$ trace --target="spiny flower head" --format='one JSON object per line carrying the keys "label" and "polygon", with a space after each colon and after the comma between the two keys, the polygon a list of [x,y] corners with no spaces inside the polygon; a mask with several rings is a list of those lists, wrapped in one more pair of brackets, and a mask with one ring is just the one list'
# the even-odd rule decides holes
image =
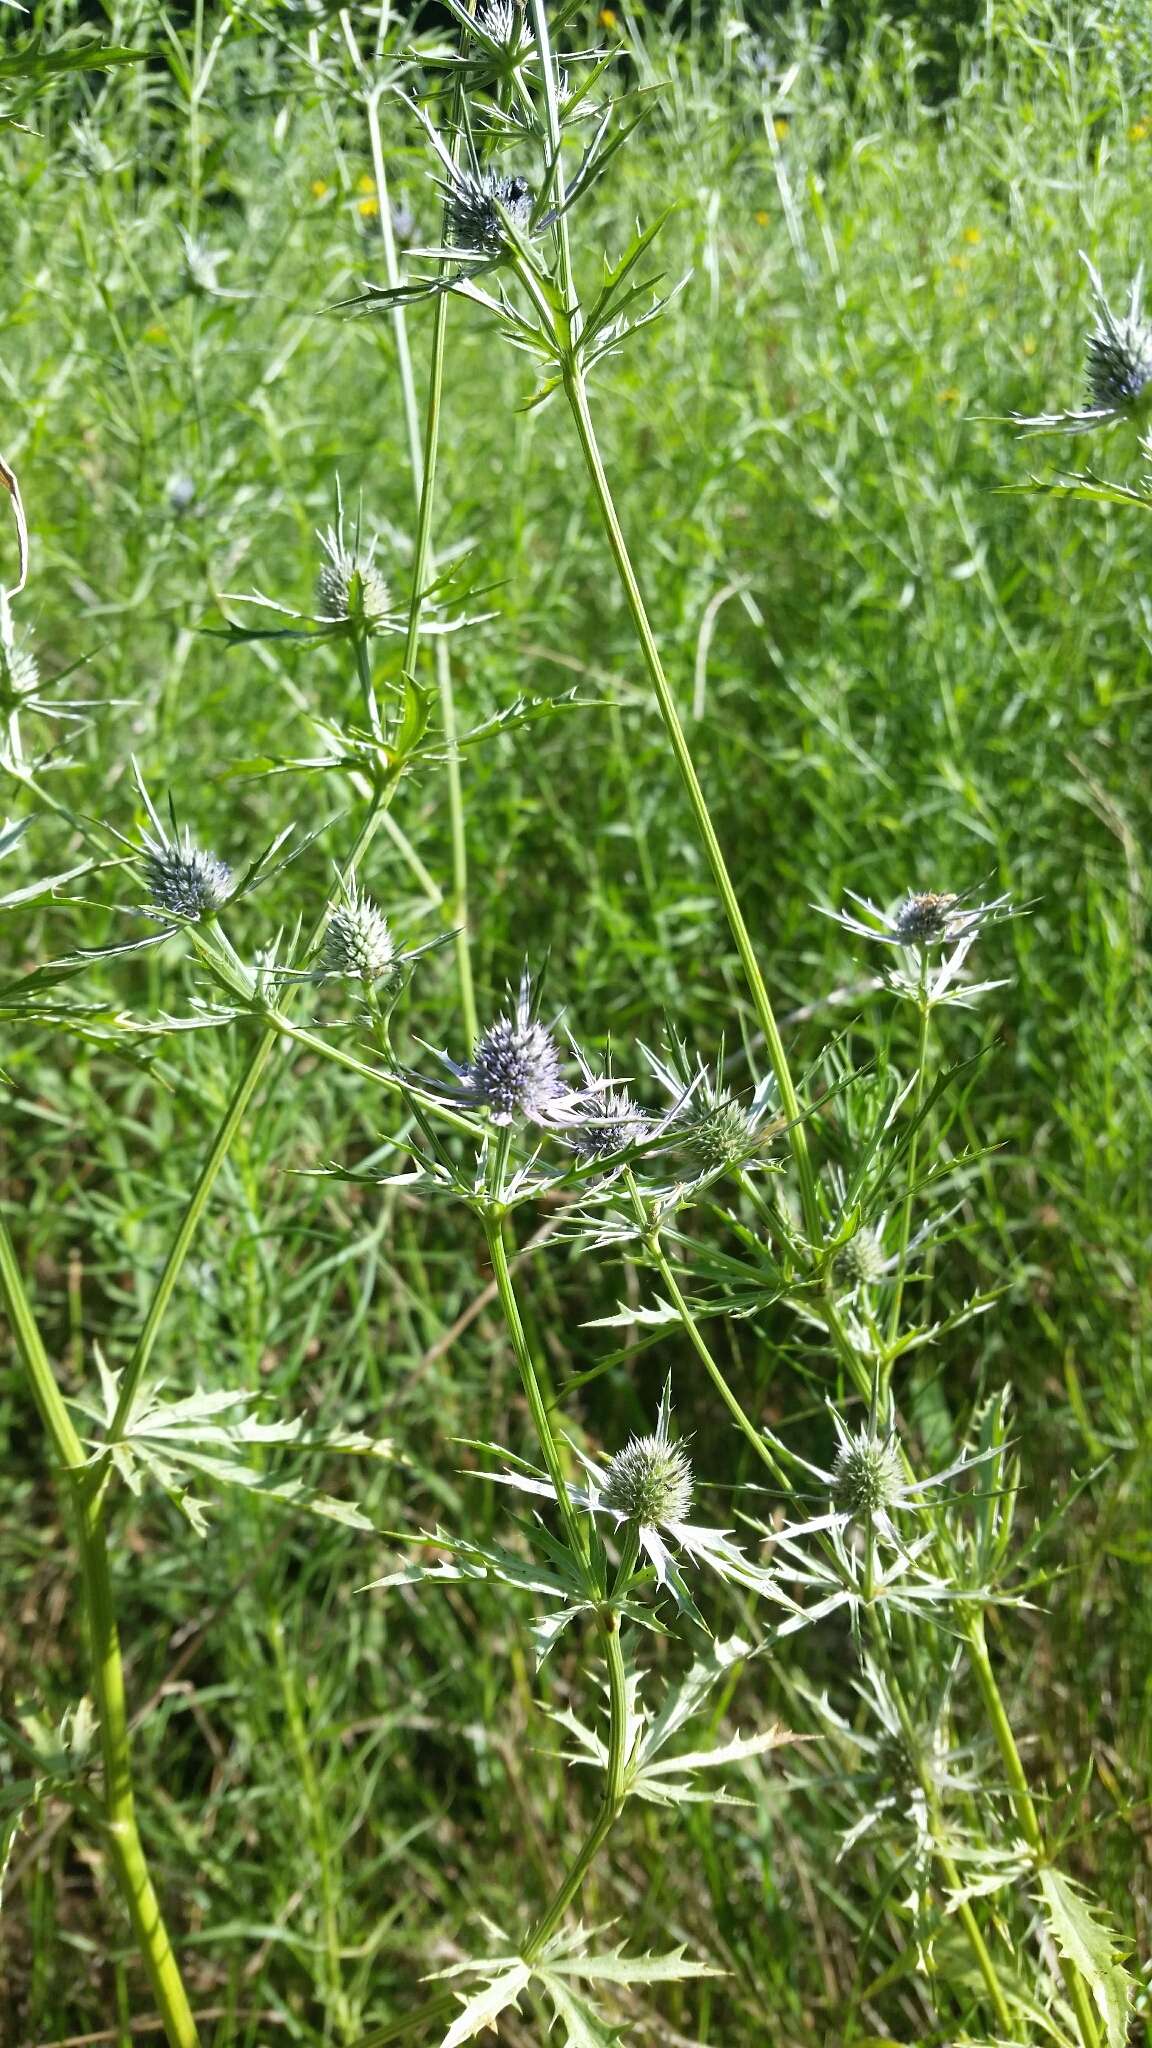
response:
{"label": "spiny flower head", "polygon": [[171,916],[197,921],[217,911],[227,900],[232,880],[231,869],[213,854],[197,847],[187,828],[173,840],[145,840],[145,878],[150,908]]}
{"label": "spiny flower head", "polygon": [[507,233],[502,211],[519,231],[527,229],[532,213],[532,196],[528,183],[519,175],[505,176],[493,170],[469,171],[457,168],[448,192],[448,234],[452,245],[478,254],[499,255],[507,245]]}
{"label": "spiny flower head", "polygon": [[814,906],[852,933],[896,947],[911,948],[973,940],[985,924],[1016,915],[1007,893],[985,902],[972,902],[971,892],[913,891],[902,898],[893,911],[885,910],[850,889],[846,895],[865,914]]}
{"label": "spiny flower head", "polygon": [[903,1478],[898,1446],[893,1438],[879,1438],[863,1428],[858,1434],[841,1442],[832,1470],[833,1498],[839,1510],[856,1518],[884,1512],[896,1502],[902,1489]]}
{"label": "spiny flower head", "polygon": [[317,576],[316,600],[318,617],[344,621],[357,616],[374,623],[387,614],[389,606],[389,588],[373,559],[374,548],[349,548],[344,540],[340,524],[320,536],[324,557]]}
{"label": "spiny flower head", "polygon": [[333,911],[326,931],[321,966],[325,974],[350,977],[374,985],[390,976],[396,964],[396,948],[386,919],[370,898],[360,893],[354,884],[349,887],[345,900]]}
{"label": "spiny flower head", "polygon": [[900,942],[910,945],[930,943],[949,936],[952,916],[959,898],[952,892],[917,892],[909,895],[894,915],[893,930]]}
{"label": "spiny flower head", "polygon": [[747,1111],[731,1095],[723,1094],[711,1102],[690,1105],[682,1120],[682,1126],[693,1150],[702,1165],[709,1170],[733,1164],[747,1157],[755,1142],[754,1124]]}
{"label": "spiny flower head", "polygon": [[1089,407],[1095,411],[1116,415],[1136,410],[1152,377],[1152,329],[1142,316],[1142,265],[1134,278],[1127,315],[1117,319],[1108,304],[1098,276],[1089,265],[1093,281],[1097,322],[1086,344]]}
{"label": "spiny flower head", "polygon": [[642,1143],[649,1134],[649,1124],[643,1112],[626,1089],[610,1089],[599,1102],[593,1118],[574,1128],[571,1141],[573,1148],[582,1159],[589,1162],[625,1151]]}
{"label": "spiny flower head", "polygon": [[482,1034],[468,1068],[469,1079],[477,1095],[490,1110],[494,1121],[504,1125],[520,1115],[534,1121],[546,1116],[554,1099],[565,1092],[558,1048],[552,1034],[539,1020],[520,1016],[499,1018]]}
{"label": "spiny flower head", "polygon": [[1081,255],[1089,276],[1096,323],[1086,342],[1087,403],[1083,409],[1033,415],[1009,415],[1014,424],[1033,431],[1055,431],[1079,435],[1126,419],[1143,422],[1152,406],[1152,328],[1142,315],[1143,265],[1138,268],[1130,289],[1127,311],[1119,316],[1110,307],[1099,273],[1083,251]]}
{"label": "spiny flower head", "polygon": [[476,26],[492,41],[506,47],[520,40],[522,25],[522,17],[514,0],[484,0],[476,16]]}
{"label": "spiny flower head", "polygon": [[449,1062],[461,1080],[465,1097],[486,1108],[497,1125],[508,1125],[520,1117],[542,1125],[575,1120],[567,1115],[573,1099],[563,1077],[559,1048],[551,1031],[540,1021],[536,1011],[536,992],[528,969],[524,970],[513,1014],[500,1015],[479,1038],[471,1060],[461,1067]]}
{"label": "spiny flower head", "polygon": [[888,1267],[882,1240],[878,1231],[862,1226],[837,1251],[834,1262],[836,1277],[848,1285],[874,1284],[884,1277]]}
{"label": "spiny flower head", "polygon": [[602,1497],[605,1506],[629,1523],[654,1528],[662,1524],[684,1522],[692,1502],[693,1482],[691,1463],[682,1447],[659,1434],[632,1438],[607,1466]]}

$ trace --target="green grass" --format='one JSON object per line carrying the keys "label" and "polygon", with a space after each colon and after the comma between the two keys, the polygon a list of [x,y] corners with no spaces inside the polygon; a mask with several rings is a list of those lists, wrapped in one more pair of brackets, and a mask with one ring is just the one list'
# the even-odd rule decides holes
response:
{"label": "green grass", "polygon": [[[624,22],[633,82],[662,81],[651,115],[573,223],[582,275],[668,206],[658,260],[677,295],[592,381],[608,463],[683,719],[799,1074],[840,1037],[858,1072],[915,1054],[907,1020],[860,986],[879,963],[812,907],[930,887],[1009,891],[1029,912],[981,941],[981,972],[1004,984],[942,1022],[943,1055],[967,1066],[932,1118],[958,1214],[910,1295],[941,1317],[984,1288],[997,1305],[903,1366],[902,1405],[932,1467],[952,1455],[976,1398],[1008,1385],[1022,1473],[1021,1533],[1086,1485],[1041,1541],[1030,1603],[989,1622],[993,1653],[1050,1838],[1142,1957],[1148,1946],[1149,1601],[1147,840],[1152,656],[1142,512],[998,491],[1068,457],[985,417],[1077,402],[1088,297],[1077,250],[1089,251],[1117,301],[1147,244],[1152,56],[1139,16],[1002,5],[966,39],[953,94],[928,98],[921,29],[875,25],[834,60],[809,26],[774,24],[768,72],[748,61],[758,39]],[[342,773],[263,775],[252,763],[319,752],[313,718],[360,715],[347,649],[212,637],[249,589],[307,607],[338,480],[403,603],[414,516],[391,325],[329,310],[380,268],[364,116],[347,89],[305,90],[285,53],[237,20],[198,95],[196,34],[129,6],[109,28],[148,62],[50,87],[0,140],[0,448],[19,474],[32,528],[32,579],[16,615],[85,722],[25,722],[59,803],[129,834],[141,817],[130,759],[207,845],[238,864],[291,822],[316,840],[236,917],[248,947],[316,916],[355,831],[356,797]],[[114,1555],[145,1840],[206,2038],[218,2048],[351,2041],[420,2003],[420,1979],[473,1953],[476,1909],[507,1929],[540,1912],[596,1810],[539,1704],[587,1706],[573,1638],[533,1679],[525,1598],[501,1586],[364,1593],[397,1544],[225,1494],[201,1544],[158,1492],[120,1504]],[[668,1016],[705,1057],[760,1058],[754,1019],[603,549],[573,432],[558,402],[527,414],[533,372],[471,308],[451,306],[436,548],[465,554],[472,622],[450,644],[461,724],[574,687],[583,706],[496,736],[464,756],[474,971],[482,1020],[526,957],[547,963],[546,1001],[628,1073]],[[466,1213],[312,1172],[388,1159],[385,1101],[317,1059],[282,1051],[219,1181],[154,1360],[166,1387],[261,1387],[276,1410],[394,1440],[395,1464],[324,1460],[322,1479],[386,1532],[445,1527],[506,1535],[509,1497],[462,1474],[477,1439],[536,1455],[495,1303],[480,1229]],[[788,2044],[993,2039],[953,1916],[918,1960],[905,1903],[912,1881],[871,1835],[835,1862],[860,1792],[827,1744],[749,1765],[739,1806],[627,1810],[581,1908],[643,1949],[684,1942],[725,1976],[661,1988],[626,2020],[626,2040]],[[68,988],[92,1007],[68,1029],[19,1016],[3,1027],[4,1169],[12,1229],[62,1385],[92,1384],[95,1345],[120,1367],[242,1061],[248,1027],[146,1033],[134,1023],[189,1015],[205,980],[180,945],[95,965]],[[102,2030],[116,2043],[152,2011],[97,1829],[49,1789],[25,1810],[5,1884],[0,2036],[22,2047]],[[668,1369],[713,1520],[728,1522],[758,1470],[674,1329],[652,1350],[593,1323],[649,1278],[560,1237],[522,1273],[530,1331],[556,1390],[623,1355],[565,1398],[565,1420],[597,1454],[650,1425]],[[0,1712],[56,1725],[86,1685],[72,1553],[21,1374],[5,1368]],[[820,1458],[828,1365],[781,1304],[703,1325],[749,1412]],[[453,850],[442,767],[406,779],[364,874],[400,933],[419,943],[444,929]],[[723,1725],[804,1728],[824,1687],[850,1715],[845,1628],[835,1619],[744,1669]],[[11,973],[140,933],[126,871],[108,866],[67,899],[4,915]],[[423,962],[398,1017],[401,1056],[428,1071],[418,1040],[467,1052],[451,947]],[[81,835],[7,778],[0,810],[39,813],[2,887],[75,865]],[[389,176],[432,240],[436,211],[416,124],[385,103]],[[1009,1964],[1029,1906],[1009,1889],[981,1909]],[[1126,428],[1091,446],[1092,466],[1134,482],[1143,458]],[[179,230],[221,252],[218,296],[191,289]],[[748,1602],[730,1591],[710,1615],[719,1633],[749,1632]],[[710,1250],[739,1251],[730,1217],[693,1222]],[[350,1011],[328,988],[299,1003],[329,1023]],[[432,316],[409,316],[420,392]],[[529,2013],[500,2022],[509,2044],[544,2038]],[[958,1739],[984,1740],[962,1683]]]}

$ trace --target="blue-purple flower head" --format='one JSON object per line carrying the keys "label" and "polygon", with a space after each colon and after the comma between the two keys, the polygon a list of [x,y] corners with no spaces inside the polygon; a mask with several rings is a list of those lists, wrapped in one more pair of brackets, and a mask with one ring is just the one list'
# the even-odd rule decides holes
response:
{"label": "blue-purple flower head", "polygon": [[196,922],[218,911],[228,899],[232,883],[231,869],[213,854],[195,845],[187,828],[174,839],[144,838],[145,881],[150,909],[163,915]]}
{"label": "blue-purple flower head", "polygon": [[1007,894],[986,902],[974,902],[952,891],[913,891],[900,900],[890,912],[849,890],[847,894],[864,914],[863,918],[849,911],[833,911],[816,905],[851,933],[907,949],[954,943],[975,937],[983,925],[1014,914]]}
{"label": "blue-purple flower head", "polygon": [[448,236],[452,246],[472,254],[494,258],[500,256],[509,245],[508,224],[520,232],[526,231],[530,222],[533,204],[532,193],[526,181],[518,175],[504,175],[492,169],[470,171],[454,166],[452,182],[446,187]]}
{"label": "blue-purple flower head", "polygon": [[460,1064],[442,1055],[460,1085],[452,1092],[458,1100],[486,1111],[495,1125],[508,1126],[523,1120],[543,1127],[562,1128],[581,1122],[587,1106],[586,1092],[571,1090],[564,1075],[560,1050],[552,1030],[541,1021],[538,1012],[538,993],[528,969],[524,969],[515,1003],[482,1033],[468,1062]]}

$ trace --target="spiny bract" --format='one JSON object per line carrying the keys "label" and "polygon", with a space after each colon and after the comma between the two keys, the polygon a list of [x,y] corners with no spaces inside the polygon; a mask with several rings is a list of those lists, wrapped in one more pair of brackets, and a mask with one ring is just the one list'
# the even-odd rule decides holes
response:
{"label": "spiny bract", "polygon": [[646,1527],[683,1521],[691,1505],[693,1485],[691,1462],[682,1448],[657,1435],[631,1439],[608,1465],[603,1495],[604,1505],[626,1520]]}
{"label": "spiny bract", "polygon": [[20,699],[34,694],[39,682],[39,670],[36,656],[28,644],[14,640],[6,644],[0,639],[0,698]]}

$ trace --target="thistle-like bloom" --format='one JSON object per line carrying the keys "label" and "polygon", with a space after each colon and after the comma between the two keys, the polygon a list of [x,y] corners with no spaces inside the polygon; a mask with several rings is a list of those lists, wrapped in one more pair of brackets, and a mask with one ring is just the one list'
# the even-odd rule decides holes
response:
{"label": "thistle-like bloom", "polygon": [[347,620],[357,616],[372,624],[387,615],[389,607],[389,589],[374,560],[375,542],[365,549],[348,547],[344,542],[342,518],[336,526],[319,535],[324,555],[317,577],[316,600],[318,617],[325,620]]}
{"label": "thistle-like bloom", "polygon": [[505,49],[519,44],[525,35],[523,15],[513,0],[484,0],[475,18],[476,28],[488,39]]}
{"label": "thistle-like bloom", "polygon": [[903,1473],[898,1446],[894,1437],[880,1437],[863,1428],[853,1437],[842,1437],[831,1474],[832,1496],[839,1511],[856,1520],[883,1515],[898,1501],[902,1490]]}
{"label": "thistle-like bloom", "polygon": [[714,1072],[690,1054],[684,1041],[673,1032],[670,1036],[669,1057],[665,1062],[642,1047],[653,1074],[673,1100],[667,1126],[681,1138],[699,1169],[705,1176],[739,1164],[755,1153],[766,1137],[765,1124],[775,1117],[778,1104],[774,1080],[769,1076],[762,1080],[745,1103],[724,1086],[722,1048]]}
{"label": "thistle-like bloom", "polygon": [[665,1523],[683,1523],[691,1504],[693,1488],[692,1466],[682,1446],[656,1434],[632,1438],[607,1466],[602,1503],[610,1511],[637,1528],[656,1528]]}
{"label": "thistle-like bloom", "polygon": [[582,1163],[590,1165],[639,1148],[663,1133],[664,1123],[649,1118],[625,1086],[617,1084],[610,1070],[602,1075],[595,1074],[579,1045],[570,1037],[571,1049],[582,1073],[585,1094],[594,1106],[585,1120],[573,1126],[568,1141]]}
{"label": "thistle-like bloom", "polygon": [[765,1429],[766,1440],[786,1455],[793,1466],[802,1466],[817,1483],[817,1492],[829,1501],[828,1510],[798,1524],[786,1523],[775,1535],[786,1550],[800,1538],[828,1531],[837,1537],[866,1525],[894,1550],[909,1556],[914,1552],[897,1525],[899,1516],[921,1514],[930,1503],[925,1497],[948,1482],[977,1468],[996,1453],[964,1454],[944,1470],[921,1480],[908,1479],[897,1435],[870,1423],[851,1434],[836,1411],[832,1411],[837,1450],[830,1471],[787,1450]]}
{"label": "thistle-like bloom", "polygon": [[519,232],[528,229],[532,211],[532,194],[525,180],[517,175],[505,176],[493,170],[470,171],[453,165],[451,182],[443,185],[448,207],[448,238],[453,247],[472,254],[489,258],[499,257],[508,247],[508,220]]}
{"label": "thistle-like bloom", "polygon": [[570,1143],[582,1161],[590,1163],[642,1146],[652,1133],[653,1126],[626,1089],[614,1088],[605,1093],[591,1117],[573,1128]]}
{"label": "thistle-like bloom", "polygon": [[861,1226],[837,1251],[832,1262],[835,1278],[848,1288],[878,1284],[897,1263],[886,1255],[880,1229]]}
{"label": "thistle-like bloom", "polygon": [[210,295],[218,295],[220,291],[218,271],[220,264],[227,260],[228,251],[212,248],[201,238],[192,235],[180,229],[188,284],[195,290]]}
{"label": "thistle-like bloom", "polygon": [[387,920],[369,896],[360,893],[354,881],[348,887],[345,898],[333,911],[326,931],[319,973],[321,977],[347,977],[373,986],[389,978],[396,969],[398,962],[397,950]]}
{"label": "thistle-like bloom", "polygon": [[847,911],[830,910],[823,906],[812,906],[854,934],[908,950],[974,938],[985,924],[1014,915],[1007,893],[986,903],[966,903],[963,896],[949,892],[911,892],[890,911],[883,911],[869,900],[849,890],[848,897],[864,911],[869,922]]}
{"label": "thistle-like bloom", "polygon": [[460,1065],[444,1053],[438,1054],[460,1085],[445,1092],[459,1102],[486,1110],[494,1124],[505,1127],[522,1120],[542,1127],[562,1129],[582,1122],[588,1105],[587,1092],[570,1090],[563,1075],[560,1051],[552,1031],[540,1021],[537,1011],[538,994],[528,967],[524,968],[513,1013],[499,1016],[479,1038],[470,1061]]}
{"label": "thistle-like bloom", "polygon": [[184,828],[174,839],[144,837],[145,875],[149,909],[157,914],[197,922],[219,910],[229,898],[233,876],[228,865],[211,853],[196,846],[188,829]]}
{"label": "thistle-like bloom", "polygon": [[[672,1439],[671,1389],[668,1381],[662,1395],[655,1433],[631,1440],[604,1468],[577,1451],[586,1475],[585,1486],[567,1485],[571,1503],[593,1516],[606,1515],[633,1535],[638,1550],[653,1568],[658,1585],[669,1587],[682,1610],[703,1623],[681,1572],[679,1558],[710,1568],[725,1580],[762,1594],[772,1586],[767,1574],[751,1561],[724,1531],[686,1521],[693,1485],[691,1465],[682,1447]],[[524,1492],[555,1499],[554,1487],[545,1475],[521,1470],[488,1475],[504,1484]]]}
{"label": "thistle-like bloom", "polygon": [[1109,305],[1099,273],[1084,252],[1080,252],[1090,278],[1096,324],[1087,341],[1087,405],[1081,410],[1032,416],[1010,415],[1015,424],[1036,431],[1050,430],[1078,434],[1127,419],[1143,424],[1152,405],[1152,326],[1143,318],[1143,265],[1138,268],[1131,287],[1127,312],[1119,317]]}

